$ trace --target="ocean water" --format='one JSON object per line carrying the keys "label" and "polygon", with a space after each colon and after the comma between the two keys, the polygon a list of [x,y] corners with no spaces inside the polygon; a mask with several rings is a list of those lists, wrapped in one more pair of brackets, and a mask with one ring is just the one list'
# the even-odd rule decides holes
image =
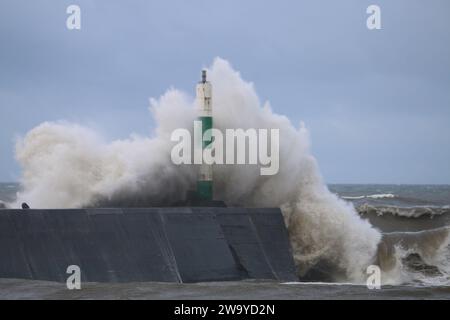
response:
{"label": "ocean water", "polygon": [[0,182],[0,204],[3,203],[9,203],[14,201],[16,197],[17,192],[20,190],[20,185],[17,183],[10,183]]}
{"label": "ocean water", "polygon": [[[449,252],[450,208],[450,185],[328,185],[330,190],[341,198],[353,204],[362,218],[366,219],[382,233],[383,239],[380,245],[377,262],[382,268],[383,284],[381,290],[370,290],[363,284],[337,283],[317,277],[305,278],[303,282],[286,284],[267,281],[256,281],[186,284],[143,283],[133,284],[84,284],[84,289],[75,293],[66,290],[64,284],[39,281],[0,279],[0,299],[32,298],[69,299],[102,298],[111,299],[124,298],[147,299],[321,299],[329,298],[368,299],[450,299],[450,256]],[[20,187],[14,183],[0,183],[0,204],[12,203]]]}

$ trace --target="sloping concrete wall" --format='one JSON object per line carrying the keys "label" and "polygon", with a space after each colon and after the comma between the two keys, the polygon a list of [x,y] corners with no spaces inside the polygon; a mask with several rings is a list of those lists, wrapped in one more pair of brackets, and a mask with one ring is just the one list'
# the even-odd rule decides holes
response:
{"label": "sloping concrete wall", "polygon": [[68,276],[66,272],[68,265],[78,265],[81,269],[82,281],[97,282],[125,282],[140,281],[185,282],[218,281],[248,279],[271,279],[283,281],[298,281],[296,274],[287,232],[279,209],[177,207],[172,208],[50,210],[0,210],[0,278],[15,278],[45,280],[65,282]]}

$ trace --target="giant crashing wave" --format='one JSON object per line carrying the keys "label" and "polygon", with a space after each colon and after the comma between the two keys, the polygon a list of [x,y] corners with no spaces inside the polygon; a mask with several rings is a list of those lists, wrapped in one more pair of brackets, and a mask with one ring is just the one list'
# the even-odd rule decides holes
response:
{"label": "giant crashing wave", "polygon": [[[300,277],[307,276],[312,270],[325,266],[325,272],[332,281],[366,282],[366,267],[379,261],[378,252],[382,243],[382,234],[366,220],[361,218],[353,205],[330,192],[322,179],[316,160],[311,154],[308,130],[302,125],[297,129],[287,117],[274,113],[268,102],[262,104],[255,91],[253,84],[243,80],[227,61],[217,57],[207,72],[214,87],[214,124],[217,129],[276,128],[280,130],[280,170],[275,176],[260,176],[259,165],[218,165],[214,166],[215,196],[229,204],[237,206],[281,207],[290,236],[294,257]],[[150,108],[157,126],[150,137],[132,136],[128,139],[106,142],[93,130],[76,124],[64,122],[46,122],[33,129],[17,143],[16,156],[22,168],[21,190],[18,194],[17,201],[8,205],[14,208],[26,200],[33,208],[73,208],[108,205],[126,206],[147,205],[167,205],[184,198],[189,190],[194,188],[196,177],[196,167],[187,165],[177,166],[170,161],[170,153],[174,143],[169,140],[173,129],[186,128],[192,132],[192,124],[196,116],[194,98],[178,90],[170,89],[158,99],[150,99]]]}

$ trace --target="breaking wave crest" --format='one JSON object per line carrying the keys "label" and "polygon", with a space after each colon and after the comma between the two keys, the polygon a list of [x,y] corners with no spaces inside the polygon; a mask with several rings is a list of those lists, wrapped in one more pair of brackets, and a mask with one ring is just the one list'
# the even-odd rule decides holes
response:
{"label": "breaking wave crest", "polygon": [[389,199],[397,197],[393,194],[374,194],[372,195],[353,196],[342,196],[343,199],[347,200],[351,200],[368,199],[366,198],[373,199],[384,199],[389,198]]}
{"label": "breaking wave crest", "polygon": [[361,214],[372,214],[380,216],[387,215],[392,215],[394,216],[411,218],[428,217],[432,218],[435,216],[439,216],[450,213],[450,206],[444,206],[443,207],[437,206],[416,206],[410,207],[388,206],[375,206],[367,204],[363,204],[357,208],[358,212]]}
{"label": "breaking wave crest", "polygon": [[417,232],[402,232],[388,233],[384,234],[378,252],[378,263],[384,272],[382,278],[383,283],[390,284],[415,283],[421,285],[437,285],[441,286],[446,285],[450,285],[450,227],[444,227],[436,229]]}

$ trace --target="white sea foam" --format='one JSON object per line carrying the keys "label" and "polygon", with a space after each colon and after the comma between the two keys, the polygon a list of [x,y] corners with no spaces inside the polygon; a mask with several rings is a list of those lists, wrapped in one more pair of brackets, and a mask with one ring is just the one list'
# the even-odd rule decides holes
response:
{"label": "white sea foam", "polygon": [[341,198],[348,200],[355,200],[368,198],[375,199],[379,199],[394,198],[397,196],[393,194],[372,194],[374,195],[370,195],[352,196],[342,196]]}
{"label": "white sea foam", "polygon": [[379,262],[383,268],[382,280],[384,284],[390,284],[394,285],[406,283],[412,283],[429,286],[450,286],[450,227],[445,227],[441,228],[417,232],[401,232],[387,233],[383,235],[382,249],[379,252]]}

